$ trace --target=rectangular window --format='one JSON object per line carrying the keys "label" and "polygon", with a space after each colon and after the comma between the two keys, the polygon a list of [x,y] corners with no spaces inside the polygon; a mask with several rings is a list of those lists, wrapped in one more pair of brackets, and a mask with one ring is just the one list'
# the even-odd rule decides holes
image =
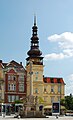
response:
{"label": "rectangular window", "polygon": [[19,100],[19,96],[12,95],[8,95],[8,102],[14,102],[15,100]]}
{"label": "rectangular window", "polygon": [[47,86],[44,86],[44,91],[46,94],[47,90]]}
{"label": "rectangular window", "polygon": [[15,91],[16,89],[16,85],[15,84],[11,84],[11,90]]}
{"label": "rectangular window", "polygon": [[15,100],[15,96],[13,94],[12,96],[12,102],[16,101]]}
{"label": "rectangular window", "polygon": [[52,96],[51,99],[51,103],[55,102],[54,101],[54,96]]}
{"label": "rectangular window", "polygon": [[14,84],[8,84],[8,90],[13,91],[17,90],[16,89],[16,85]]}
{"label": "rectangular window", "polygon": [[19,91],[24,92],[24,84],[19,84]]}
{"label": "rectangular window", "polygon": [[35,89],[35,93],[38,93],[38,89],[36,87]]}
{"label": "rectangular window", "polygon": [[58,98],[58,101],[60,101],[60,96],[56,97]]}
{"label": "rectangular window", "polygon": [[16,80],[16,76],[13,76],[13,80]]}
{"label": "rectangular window", "polygon": [[2,89],[1,84],[0,82],[0,91]]}
{"label": "rectangular window", "polygon": [[36,76],[35,80],[38,80],[38,77]]}
{"label": "rectangular window", "polygon": [[8,90],[10,90],[10,84],[8,84]]}
{"label": "rectangular window", "polygon": [[11,85],[11,90],[13,90],[13,86],[14,87],[12,83]]}
{"label": "rectangular window", "polygon": [[12,75],[12,80],[16,80],[16,76],[14,75]]}
{"label": "rectangular window", "polygon": [[54,86],[51,86],[51,92],[54,92]]}
{"label": "rectangular window", "polygon": [[15,96],[17,97],[14,99],[19,100],[19,96]]}
{"label": "rectangular window", "polygon": [[58,86],[58,91],[60,94],[61,90],[61,86]]}
{"label": "rectangular window", "polygon": [[24,75],[19,75],[19,80],[24,81]]}
{"label": "rectangular window", "polygon": [[39,72],[35,72],[35,80],[38,80],[38,76]]}
{"label": "rectangular window", "polygon": [[11,102],[10,97],[8,94],[8,102]]}
{"label": "rectangular window", "polygon": [[11,80],[11,76],[9,74],[8,76],[8,80]]}
{"label": "rectangular window", "polygon": [[14,83],[14,92],[16,89],[16,85]]}
{"label": "rectangular window", "polygon": [[15,102],[13,100],[13,96],[9,95],[8,96],[8,102]]}
{"label": "rectangular window", "polygon": [[8,80],[16,80],[16,75],[8,75]]}

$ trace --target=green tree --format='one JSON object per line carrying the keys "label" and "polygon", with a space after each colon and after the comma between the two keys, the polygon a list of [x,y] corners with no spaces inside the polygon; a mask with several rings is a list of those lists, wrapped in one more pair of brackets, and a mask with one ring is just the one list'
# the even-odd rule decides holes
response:
{"label": "green tree", "polygon": [[20,100],[15,100],[15,104],[24,103]]}
{"label": "green tree", "polygon": [[60,104],[63,106],[65,106],[65,98],[63,99],[61,99]]}
{"label": "green tree", "polygon": [[70,93],[70,96],[65,96],[65,107],[69,110],[73,110],[73,97]]}
{"label": "green tree", "polygon": [[61,99],[60,103],[62,104],[60,105],[66,106],[64,107],[68,110],[73,110],[73,97],[71,93],[70,96],[65,96],[65,98],[63,99]]}

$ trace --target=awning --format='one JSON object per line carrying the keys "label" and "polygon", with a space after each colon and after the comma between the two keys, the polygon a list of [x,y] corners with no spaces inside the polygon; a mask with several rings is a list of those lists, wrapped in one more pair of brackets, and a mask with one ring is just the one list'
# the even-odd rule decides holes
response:
{"label": "awning", "polygon": [[[43,109],[52,109],[52,105],[47,105],[46,107],[45,105]],[[65,109],[65,107],[63,106],[61,106],[61,109]]]}
{"label": "awning", "polygon": [[44,109],[52,109],[52,105],[47,105],[49,106],[44,106]]}

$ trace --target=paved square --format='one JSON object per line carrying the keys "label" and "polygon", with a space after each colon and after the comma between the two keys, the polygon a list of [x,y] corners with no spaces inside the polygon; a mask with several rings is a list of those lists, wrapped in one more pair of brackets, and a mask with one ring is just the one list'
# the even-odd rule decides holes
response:
{"label": "paved square", "polygon": [[[60,117],[56,118],[55,116],[49,116],[49,118],[20,118],[20,120],[73,120],[73,117],[69,116]],[[12,120],[18,120],[18,118],[14,118],[13,114],[12,116],[6,116],[4,117],[0,116],[0,120],[9,120],[7,119]]]}

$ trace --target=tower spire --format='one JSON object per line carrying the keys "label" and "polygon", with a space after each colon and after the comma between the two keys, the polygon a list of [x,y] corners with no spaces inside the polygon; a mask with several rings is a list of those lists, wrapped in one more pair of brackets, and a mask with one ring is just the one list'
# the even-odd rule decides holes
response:
{"label": "tower spire", "polygon": [[37,35],[37,30],[38,28],[36,24],[36,15],[34,15],[34,24],[32,28],[32,32],[31,43],[31,47],[29,51],[26,53],[31,57],[39,57],[43,54],[42,53],[39,49],[39,39]]}
{"label": "tower spire", "polygon": [[34,26],[36,26],[36,15],[34,13]]}

